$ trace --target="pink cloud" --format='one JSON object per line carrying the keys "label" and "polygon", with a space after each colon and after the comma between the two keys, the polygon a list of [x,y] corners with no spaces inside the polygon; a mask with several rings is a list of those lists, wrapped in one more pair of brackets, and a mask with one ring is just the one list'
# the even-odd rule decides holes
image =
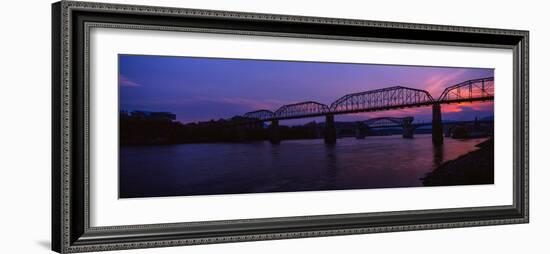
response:
{"label": "pink cloud", "polygon": [[462,112],[464,110],[464,106],[456,104],[449,104],[451,105],[446,105],[441,108],[441,112],[444,113],[455,113]]}
{"label": "pink cloud", "polygon": [[141,87],[142,85],[133,81],[122,75],[120,75],[119,78],[119,84],[120,86],[129,87]]}
{"label": "pink cloud", "polygon": [[456,80],[466,72],[466,69],[457,69],[454,73],[448,74],[438,74],[432,76],[427,80],[425,82],[427,86],[425,90],[429,92],[436,100],[444,90],[447,87],[455,84]]}

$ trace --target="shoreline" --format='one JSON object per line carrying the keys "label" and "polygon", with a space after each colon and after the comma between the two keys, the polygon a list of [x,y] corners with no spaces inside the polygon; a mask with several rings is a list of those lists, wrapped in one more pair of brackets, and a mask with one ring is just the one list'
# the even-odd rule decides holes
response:
{"label": "shoreline", "polygon": [[494,146],[493,137],[487,140],[476,145],[479,149],[463,155],[453,160],[444,163],[436,169],[426,174],[421,180],[424,186],[442,186],[463,185],[486,184],[494,184]]}

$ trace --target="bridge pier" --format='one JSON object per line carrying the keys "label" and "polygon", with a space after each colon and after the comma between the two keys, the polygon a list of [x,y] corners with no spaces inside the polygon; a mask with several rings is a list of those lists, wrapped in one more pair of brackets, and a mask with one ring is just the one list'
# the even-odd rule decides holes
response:
{"label": "bridge pier", "polygon": [[410,139],[414,138],[414,133],[415,127],[412,125],[404,125],[403,128],[403,138]]}
{"label": "bridge pier", "polygon": [[357,140],[358,139],[364,139],[366,136],[367,132],[366,128],[367,128],[363,122],[359,121],[356,124],[355,135]]}
{"label": "bridge pier", "polygon": [[437,103],[436,103],[432,105],[432,143],[435,145],[439,145],[443,144],[443,133],[442,122],[441,109],[441,105]]}
{"label": "bridge pier", "polygon": [[272,144],[279,144],[281,141],[280,130],[279,125],[279,121],[277,120],[273,120],[272,119],[271,124],[269,127],[269,139]]}
{"label": "bridge pier", "polygon": [[403,120],[402,126],[403,130],[403,138],[410,139],[414,138],[414,131],[416,127],[413,125],[412,124],[413,120],[414,122],[414,118],[412,117],[405,117]]}
{"label": "bridge pier", "polygon": [[326,114],[325,127],[325,133],[324,140],[326,144],[335,144],[336,142],[336,130],[334,120],[334,115],[330,114],[328,114],[327,116]]}

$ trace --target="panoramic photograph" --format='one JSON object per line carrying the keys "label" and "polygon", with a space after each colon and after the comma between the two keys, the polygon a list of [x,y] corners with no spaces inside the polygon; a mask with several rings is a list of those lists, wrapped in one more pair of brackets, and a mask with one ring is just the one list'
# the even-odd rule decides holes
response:
{"label": "panoramic photograph", "polygon": [[118,58],[119,118],[119,198],[132,198],[311,191],[329,191],[366,189],[494,184],[494,69],[460,67],[397,65],[192,57],[120,54]]}

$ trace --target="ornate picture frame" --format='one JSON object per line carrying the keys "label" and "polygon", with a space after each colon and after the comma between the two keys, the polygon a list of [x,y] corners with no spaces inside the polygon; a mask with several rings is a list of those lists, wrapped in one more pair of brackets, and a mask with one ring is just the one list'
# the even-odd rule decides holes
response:
{"label": "ornate picture frame", "polygon": [[[57,252],[66,253],[233,242],[402,231],[524,223],[529,222],[529,136],[528,129],[529,99],[528,95],[529,75],[529,32],[514,30],[343,19],[218,11],[114,4],[62,1],[52,4],[52,220],[52,249]],[[90,225],[90,199],[89,141],[90,111],[89,88],[89,31],[93,27],[182,32],[197,32],[284,37],[430,45],[509,49],[513,51],[513,138],[513,173],[513,205],[358,213],[210,221],[109,226],[95,227]]]}

